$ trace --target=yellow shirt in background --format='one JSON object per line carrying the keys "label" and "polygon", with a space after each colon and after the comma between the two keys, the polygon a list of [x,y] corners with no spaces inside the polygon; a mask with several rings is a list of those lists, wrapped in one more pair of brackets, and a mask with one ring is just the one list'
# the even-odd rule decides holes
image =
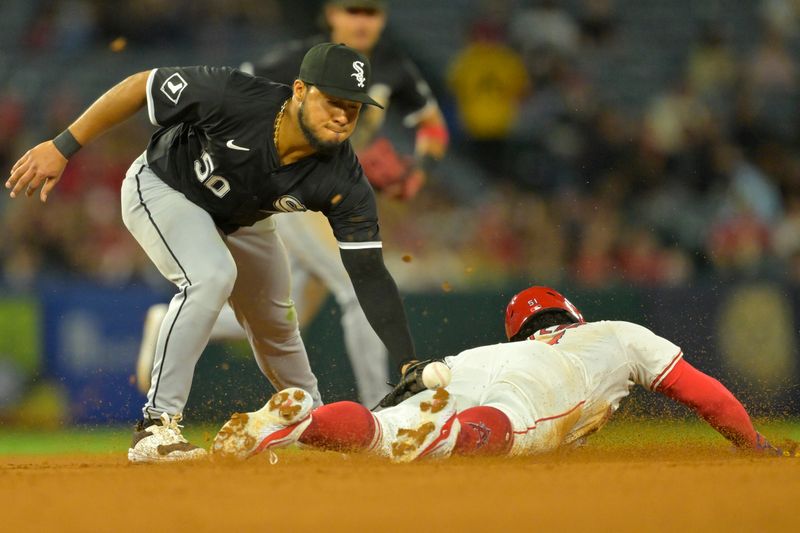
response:
{"label": "yellow shirt in background", "polygon": [[512,49],[500,43],[486,43],[480,42],[471,44],[457,56],[450,68],[448,82],[456,98],[461,121],[469,134],[476,139],[496,139],[506,137],[514,123],[521,98],[526,93],[528,86],[528,73],[520,56]]}

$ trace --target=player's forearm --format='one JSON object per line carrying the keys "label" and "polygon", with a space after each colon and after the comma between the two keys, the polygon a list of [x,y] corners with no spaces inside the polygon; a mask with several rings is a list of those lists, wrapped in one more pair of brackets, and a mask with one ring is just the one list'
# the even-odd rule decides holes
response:
{"label": "player's forearm", "polygon": [[384,264],[380,247],[360,250],[341,250],[342,260],[351,280],[361,307],[370,324],[388,349],[392,362],[399,368],[403,364],[415,358],[415,351],[406,316],[396,284]]}
{"label": "player's forearm", "polygon": [[85,145],[113,127],[129,118],[142,108],[146,102],[146,88],[149,71],[132,75],[110,89],[93,103],[78,119],[69,126],[69,130],[75,138],[81,145]]}
{"label": "player's forearm", "polygon": [[449,132],[443,116],[437,105],[433,105],[424,112],[420,119],[416,129],[415,150],[415,154],[418,159],[426,157],[430,157],[436,160],[442,159],[446,152],[449,142]]}
{"label": "player's forearm", "polygon": [[4,187],[11,189],[10,197],[15,198],[23,192],[29,197],[41,188],[40,200],[45,203],[50,192],[59,181],[70,157],[102,133],[131,116],[144,105],[146,98],[146,88],[148,73],[144,72],[131,76],[108,91],[94,103],[68,128],[53,139],[41,143],[27,151],[13,166]]}
{"label": "player's forearm", "polygon": [[701,372],[682,359],[662,381],[657,390],[667,396],[688,406],[719,432],[738,447],[747,448],[754,448],[757,444],[756,432],[744,407],[725,386],[715,379]]}

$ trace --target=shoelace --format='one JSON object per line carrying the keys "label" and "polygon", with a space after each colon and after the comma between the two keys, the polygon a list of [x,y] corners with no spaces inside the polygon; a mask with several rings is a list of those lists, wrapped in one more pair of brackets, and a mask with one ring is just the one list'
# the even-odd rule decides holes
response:
{"label": "shoelace", "polygon": [[171,417],[165,412],[160,415],[160,419],[162,423],[162,427],[169,430],[173,431],[176,435],[177,438],[181,441],[186,442],[185,438],[182,436],[181,429],[184,427],[178,423],[182,420],[182,414],[176,414],[175,416]]}

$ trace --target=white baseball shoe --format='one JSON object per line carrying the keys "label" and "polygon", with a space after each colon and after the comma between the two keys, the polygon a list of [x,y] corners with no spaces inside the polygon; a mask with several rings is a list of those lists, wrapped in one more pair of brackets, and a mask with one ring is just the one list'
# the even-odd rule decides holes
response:
{"label": "white baseball shoe", "polygon": [[454,399],[445,388],[438,388],[429,401],[423,401],[420,405],[420,422],[415,428],[404,428],[398,430],[396,439],[391,445],[391,459],[395,462],[408,462],[425,458],[442,458],[449,457],[454,447],[460,431],[460,423],[456,417],[457,413]]}
{"label": "white baseball shoe", "polygon": [[[273,395],[264,407],[257,411],[248,413],[236,413],[225,423],[216,436],[211,447],[212,457],[246,459],[264,451],[287,446],[295,443],[311,422],[311,411],[313,407],[313,400],[310,394],[299,388],[287,388]],[[270,459],[273,463],[277,458],[271,454]]]}
{"label": "white baseball shoe", "polygon": [[148,426],[145,421],[140,421],[135,430],[131,446],[128,451],[128,460],[132,463],[154,463],[199,460],[207,456],[206,450],[191,444],[183,437],[179,423],[182,417],[180,414],[171,417],[163,412],[159,421],[150,421]]}
{"label": "white baseball shoe", "polygon": [[168,309],[168,304],[155,304],[148,309],[144,323],[139,353],[136,366],[136,381],[138,390],[143,394],[147,394],[151,384],[151,377],[159,331]]}

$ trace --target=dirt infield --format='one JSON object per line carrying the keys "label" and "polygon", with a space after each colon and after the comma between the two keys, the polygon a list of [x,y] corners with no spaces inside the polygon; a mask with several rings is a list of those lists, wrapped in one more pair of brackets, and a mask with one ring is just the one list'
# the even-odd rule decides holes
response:
{"label": "dirt infield", "polygon": [[455,459],[448,462],[396,465],[365,456],[294,450],[283,451],[276,466],[261,456],[242,464],[216,464],[129,466],[121,455],[0,457],[0,491],[4,531],[397,531],[668,531],[797,531],[797,506],[800,489],[800,460],[733,456],[722,444],[691,447],[670,446],[608,450],[586,448],[561,456],[481,460]]}

